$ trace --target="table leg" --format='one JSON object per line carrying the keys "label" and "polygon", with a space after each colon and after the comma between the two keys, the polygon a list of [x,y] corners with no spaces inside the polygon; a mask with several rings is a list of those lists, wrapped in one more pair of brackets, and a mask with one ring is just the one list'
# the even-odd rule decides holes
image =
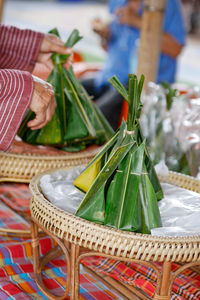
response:
{"label": "table leg", "polygon": [[[70,296],[70,300],[78,300],[79,298],[79,273],[78,271],[77,273],[77,268],[79,268],[79,266],[77,263],[77,259],[79,255],[79,250],[80,252],[79,246],[72,243],[71,246],[70,258],[71,262],[70,267],[71,265],[71,283]],[[78,273],[78,275],[76,274]]]}
{"label": "table leg", "polygon": [[37,273],[39,270],[40,252],[39,254],[39,237],[38,228],[37,224],[32,221],[31,222],[31,229],[32,241],[33,257],[33,263],[34,273]]}
{"label": "table leg", "polygon": [[161,278],[160,289],[159,294],[156,293],[154,297],[154,300],[170,300],[170,294],[169,290],[170,284],[170,280],[171,264],[173,263],[165,261],[163,264],[162,276]]}
{"label": "table leg", "polygon": [[76,249],[76,257],[75,272],[75,298],[76,300],[79,299],[79,293],[80,277],[80,265],[78,259],[80,252],[80,248],[77,244]]}

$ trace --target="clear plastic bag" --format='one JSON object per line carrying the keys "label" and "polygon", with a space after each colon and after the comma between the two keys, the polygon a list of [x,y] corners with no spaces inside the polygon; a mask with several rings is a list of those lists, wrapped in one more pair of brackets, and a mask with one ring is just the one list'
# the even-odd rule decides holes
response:
{"label": "clear plastic bag", "polygon": [[173,98],[170,107],[168,103],[165,89],[161,86],[149,82],[148,91],[143,97],[143,102],[144,106],[141,121],[142,129],[147,141],[153,162],[157,164],[163,159],[170,170],[194,176],[196,176],[198,171],[198,167],[200,164],[200,94],[199,89],[195,88],[188,90],[188,92],[183,95],[177,92]]}

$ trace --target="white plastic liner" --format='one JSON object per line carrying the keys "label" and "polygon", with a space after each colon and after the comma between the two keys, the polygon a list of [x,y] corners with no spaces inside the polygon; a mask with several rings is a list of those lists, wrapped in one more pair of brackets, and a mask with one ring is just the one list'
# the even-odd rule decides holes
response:
{"label": "white plastic liner", "polygon": [[200,235],[200,194],[166,183],[161,183],[162,188],[164,193],[164,197],[159,203],[159,208],[161,216],[163,228],[156,228],[151,230],[151,235],[174,236],[181,236],[196,235]]}
{"label": "white plastic liner", "polygon": [[[163,227],[161,228],[156,228],[151,231],[152,235],[163,236],[179,236],[200,235],[200,194],[172,185],[165,183],[161,183],[165,197],[159,202],[159,206]],[[77,167],[70,170],[61,170],[41,177],[40,186],[44,195],[53,205],[66,211],[69,213],[74,214],[84,196],[84,194],[74,187],[73,182],[85,167]]]}
{"label": "white plastic liner", "polygon": [[40,186],[44,195],[51,203],[57,207],[62,209],[72,214],[74,214],[85,194],[74,187],[73,182],[82,171],[85,168],[80,166],[66,171],[64,170],[60,170],[53,173],[42,176],[40,180]]}

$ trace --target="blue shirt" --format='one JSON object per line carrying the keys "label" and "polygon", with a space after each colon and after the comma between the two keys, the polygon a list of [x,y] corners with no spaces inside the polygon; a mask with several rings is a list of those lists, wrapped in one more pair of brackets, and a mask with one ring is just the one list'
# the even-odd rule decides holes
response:
{"label": "blue shirt", "polygon": [[[96,88],[100,88],[105,85],[108,85],[108,79],[114,75],[116,75],[122,83],[126,83],[130,72],[135,74],[136,70],[134,70],[131,63],[134,53],[137,55],[137,43],[141,32],[136,28],[126,25],[122,25],[118,23],[117,19],[114,19],[110,26],[111,37],[108,46],[108,54],[103,69],[98,74],[95,80]],[[183,46],[185,42],[186,32],[183,16],[181,10],[181,5],[180,0],[168,0],[165,15],[163,26],[163,32],[169,33],[171,35]],[[161,52],[158,73],[157,82],[166,81],[170,83],[174,82],[175,79],[177,60]],[[120,7],[126,5],[127,0],[109,0],[109,10],[111,14],[114,14],[115,10]],[[141,7],[138,14],[142,14],[142,0],[141,2]]]}

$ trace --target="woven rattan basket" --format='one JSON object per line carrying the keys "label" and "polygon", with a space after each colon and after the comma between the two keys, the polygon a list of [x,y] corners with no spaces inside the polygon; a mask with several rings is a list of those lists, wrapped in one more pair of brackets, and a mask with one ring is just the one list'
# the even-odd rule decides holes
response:
{"label": "woven rattan basket", "polygon": [[[60,238],[88,249],[108,255],[131,259],[146,261],[155,261],[192,262],[200,259],[200,236],[189,237],[167,238],[122,231],[114,229],[87,221],[72,215],[54,206],[45,198],[41,192],[39,183],[41,176],[50,172],[46,172],[41,175],[37,175],[31,182],[30,187],[33,196],[31,204],[31,213],[34,220],[35,220],[50,232]],[[171,172],[170,171],[168,177],[160,177],[161,181],[169,183],[200,193],[200,182],[194,178],[187,176]]]}
{"label": "woven rattan basket", "polygon": [[100,148],[92,148],[92,149],[75,153],[68,153],[65,155],[42,155],[22,154],[8,153],[0,152],[0,181],[23,182],[30,182],[33,176],[44,171],[48,169],[57,168],[76,166],[86,164],[96,155]]}

